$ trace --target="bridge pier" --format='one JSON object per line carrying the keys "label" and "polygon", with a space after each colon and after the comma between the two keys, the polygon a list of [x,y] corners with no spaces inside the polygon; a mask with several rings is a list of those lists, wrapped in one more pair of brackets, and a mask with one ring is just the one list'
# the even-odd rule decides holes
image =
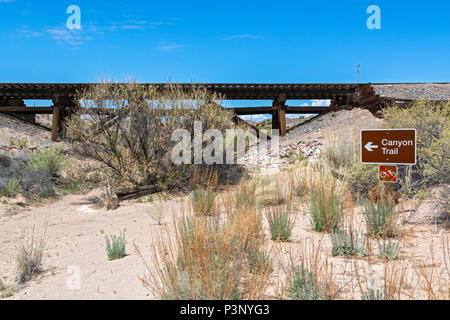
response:
{"label": "bridge pier", "polygon": [[52,135],[51,137],[52,141],[56,141],[61,134],[63,129],[64,120],[73,112],[74,112],[77,107],[77,100],[70,96],[54,96],[52,99],[53,104],[52,111]]}
{"label": "bridge pier", "polygon": [[278,129],[279,131],[280,136],[285,136],[286,134],[286,96],[285,94],[281,94],[278,98],[273,101],[272,108],[273,109],[272,116],[272,129]]}

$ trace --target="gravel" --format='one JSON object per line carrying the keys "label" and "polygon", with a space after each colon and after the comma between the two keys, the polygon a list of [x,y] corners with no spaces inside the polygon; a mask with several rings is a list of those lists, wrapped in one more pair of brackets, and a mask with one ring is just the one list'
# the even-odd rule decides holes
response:
{"label": "gravel", "polygon": [[356,128],[356,130],[367,128],[376,128],[380,121],[367,110],[355,108],[351,110],[342,110],[334,112],[330,112],[316,118],[307,123],[300,126],[289,131],[285,139],[283,139],[282,144],[290,144],[297,139],[304,135],[314,133],[318,133],[321,131],[349,131],[345,136],[339,138],[351,138],[352,130],[345,130],[348,128]]}
{"label": "gravel", "polygon": [[18,142],[26,140],[28,147],[35,147],[39,149],[52,144],[51,137],[51,132],[33,125],[14,118],[6,115],[0,114],[0,150],[4,150],[10,147],[10,142],[13,141]]}
{"label": "gravel", "polygon": [[437,100],[450,100],[450,84],[391,84],[387,85],[372,85],[376,93],[382,97],[401,99],[412,100],[416,99]]}

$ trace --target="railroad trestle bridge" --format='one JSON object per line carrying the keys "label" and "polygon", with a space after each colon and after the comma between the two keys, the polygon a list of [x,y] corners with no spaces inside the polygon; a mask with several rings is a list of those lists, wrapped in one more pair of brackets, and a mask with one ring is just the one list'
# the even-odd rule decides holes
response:
{"label": "railroad trestle bridge", "polygon": [[[193,86],[206,89],[224,96],[225,100],[272,100],[272,106],[229,108],[237,115],[264,114],[272,114],[272,129],[279,129],[281,136],[286,135],[286,114],[320,114],[345,109],[364,108],[376,113],[383,106],[390,102],[396,102],[391,99],[383,98],[376,94],[372,84],[338,83],[280,84],[256,84],[238,83],[194,84],[180,83],[175,85],[187,89]],[[5,113],[21,117],[26,120],[33,122],[36,114],[52,114],[52,140],[56,140],[64,120],[77,105],[76,93],[90,86],[97,85],[93,83],[74,84],[64,83],[0,83],[0,113]],[[331,104],[327,106],[287,106],[287,100],[330,100]],[[53,105],[44,107],[30,107],[26,105],[24,100],[37,100],[35,99],[51,100]],[[145,83],[144,86],[162,88],[168,84],[156,83]]]}

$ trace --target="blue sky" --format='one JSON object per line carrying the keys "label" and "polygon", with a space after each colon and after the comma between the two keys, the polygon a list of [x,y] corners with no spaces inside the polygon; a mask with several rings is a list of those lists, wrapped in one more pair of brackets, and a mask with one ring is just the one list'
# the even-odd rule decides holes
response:
{"label": "blue sky", "polygon": [[[364,0],[266,1],[262,0],[186,1],[55,1],[0,0],[0,82],[91,82],[103,78],[125,79],[130,77],[143,82],[322,82],[357,82],[356,64],[360,64],[360,82],[450,82],[450,1],[442,0],[428,1],[398,0],[392,1]],[[81,10],[81,30],[71,30],[66,27],[66,8],[71,5],[78,5]],[[369,30],[366,25],[368,5],[378,5],[381,10],[381,30]]]}

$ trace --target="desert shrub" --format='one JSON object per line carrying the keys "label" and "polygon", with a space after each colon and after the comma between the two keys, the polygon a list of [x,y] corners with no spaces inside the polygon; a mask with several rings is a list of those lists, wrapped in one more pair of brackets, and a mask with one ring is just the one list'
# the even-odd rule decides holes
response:
{"label": "desert shrub", "polygon": [[321,300],[326,299],[326,291],[315,277],[314,273],[310,272],[307,268],[301,265],[295,267],[291,270],[290,279],[290,284],[288,289],[287,298],[290,300]]}
{"label": "desert shrub", "polygon": [[388,200],[380,200],[375,203],[370,201],[366,201],[365,208],[363,213],[367,227],[368,232],[371,236],[376,237],[396,237],[396,230],[397,214],[395,210],[395,204]]}
{"label": "desert shrub", "polygon": [[25,139],[16,141],[17,140],[12,139],[11,138],[9,142],[10,146],[16,146],[22,148],[23,148],[27,147],[28,143],[29,142]]}
{"label": "desert shrub", "polygon": [[289,164],[295,164],[299,163],[303,165],[303,166],[307,166],[308,162],[308,158],[302,153],[300,152],[295,152],[291,153],[288,160],[289,162]]}
{"label": "desert shrub", "polygon": [[22,241],[18,241],[16,245],[16,265],[18,273],[18,283],[24,283],[32,279],[36,275],[42,272],[42,260],[45,248],[45,237],[47,226],[47,221],[44,226],[43,231],[41,235],[38,239],[35,236],[35,223],[34,223],[30,233],[25,235],[24,239]]}
{"label": "desert shrub", "polygon": [[55,195],[55,184],[50,173],[45,171],[41,171],[29,170],[25,169],[21,174],[20,183],[23,191],[29,195],[33,197],[35,195],[43,197],[46,197]]}
{"label": "desert shrub", "polygon": [[331,233],[332,247],[332,256],[366,256],[365,243],[365,239],[364,234],[359,235],[358,231],[354,229],[350,228],[349,231],[345,230],[336,230]]}
{"label": "desert shrub", "polygon": [[369,289],[368,289],[364,292],[363,293],[361,299],[364,300],[386,300],[386,298],[384,292],[377,289],[375,292],[375,290],[371,288]]}
{"label": "desert shrub", "polygon": [[337,141],[326,146],[322,154],[322,157],[327,164],[332,168],[339,171],[346,168],[353,166],[357,161],[356,148],[355,144],[351,141]]}
{"label": "desert shrub", "polygon": [[[263,237],[260,220],[260,215],[253,211],[239,211],[234,214],[227,215],[225,220],[218,217],[197,216],[191,213],[175,220],[177,235],[162,236],[161,240],[155,243],[152,250],[152,260],[156,267],[147,266],[148,273],[140,278],[142,284],[161,299],[221,300],[261,298],[267,284],[268,275],[271,271],[263,267],[266,258],[261,259],[256,252],[260,250]],[[135,246],[137,254],[145,261],[137,246]]]}
{"label": "desert shrub", "polygon": [[[412,179],[411,188],[413,192],[420,190],[420,188],[450,182],[450,102],[442,103],[438,104],[430,101],[415,101],[413,105],[406,109],[395,106],[384,110],[382,114],[385,120],[385,126],[388,128],[417,128],[417,165],[413,166],[412,171]],[[405,175],[405,169],[401,168],[399,175]]]}
{"label": "desert shrub", "polygon": [[2,191],[0,194],[1,195],[3,195],[7,197],[13,197],[17,196],[20,192],[21,191],[21,187],[18,179],[14,177],[12,177],[8,182],[6,186]]}
{"label": "desert shrub", "polygon": [[[143,186],[156,186],[161,189],[170,189],[178,187],[188,179],[189,171],[195,153],[193,144],[188,154],[182,153],[186,157],[180,164],[172,162],[172,156],[181,141],[173,141],[172,136],[177,129],[194,136],[194,122],[201,121],[201,133],[212,128],[222,131],[231,127],[233,114],[220,106],[220,97],[208,91],[195,87],[188,90],[169,84],[159,88],[145,86],[137,83],[117,84],[104,82],[89,88],[79,93],[80,110],[71,116],[67,123],[65,132],[67,137],[72,143],[77,154],[97,161],[107,168],[114,187],[129,190]],[[205,141],[202,146],[209,143]]]}
{"label": "desert shrub", "polygon": [[[226,214],[225,217],[201,215],[197,215],[191,206],[182,206],[184,215],[174,221],[177,232],[176,236],[162,236],[161,241],[156,242],[152,249],[152,260],[156,262],[156,267],[148,267],[148,273],[140,278],[144,286],[162,299],[213,299],[240,299],[261,298],[267,284],[268,277],[272,271],[272,267],[270,257],[262,248],[264,237],[261,214],[257,212],[252,204],[241,206],[239,210],[235,209],[239,195],[251,193],[251,181],[246,180],[244,186],[237,187],[235,191],[229,193],[230,197],[226,201],[230,203],[228,210],[234,210],[231,214]],[[135,246],[137,253],[141,256],[139,248]]]}
{"label": "desert shrub", "polygon": [[185,218],[181,226],[180,249],[175,263],[171,262],[167,263],[170,279],[170,283],[162,297],[164,299],[193,299],[197,300],[208,299],[242,299],[241,279],[244,263],[242,252],[238,242],[229,234],[230,230],[227,225],[216,223],[204,218]]}
{"label": "desert shrub", "polygon": [[294,221],[288,211],[281,207],[271,207],[266,212],[266,217],[268,221],[270,227],[271,239],[275,241],[287,242],[291,241],[291,235],[294,224]]}
{"label": "desert shrub", "polygon": [[318,232],[331,232],[338,229],[341,223],[343,216],[343,206],[341,201],[341,197],[334,188],[328,189],[322,187],[312,191],[311,197],[310,213],[313,223],[314,230]]}
{"label": "desert shrub", "polygon": [[15,291],[14,288],[6,286],[4,284],[0,276],[0,299],[3,299],[8,298],[14,295]]}
{"label": "desert shrub", "polygon": [[33,169],[28,166],[30,159],[29,153],[17,153],[12,155],[6,154],[0,154],[0,194],[4,194],[12,196],[21,192],[26,195],[35,196],[47,196],[52,195],[56,192],[54,190],[55,184],[49,171]]}
{"label": "desert shrub", "polygon": [[207,216],[211,215],[214,206],[215,198],[217,194],[212,187],[199,187],[191,193],[190,196],[194,211],[196,215],[203,216]]}
{"label": "desert shrub", "polygon": [[30,161],[26,163],[28,167],[35,171],[49,172],[53,178],[57,178],[63,162],[63,149],[60,147],[50,146],[38,152],[30,155]]}
{"label": "desert shrub", "polygon": [[255,180],[244,180],[239,184],[235,193],[235,203],[234,203],[236,211],[243,211],[254,210],[257,206],[257,192],[258,182]]}
{"label": "desert shrub", "polygon": [[273,269],[272,266],[272,261],[269,254],[263,250],[250,248],[248,251],[248,260],[250,273],[255,274],[264,274],[271,273]]}
{"label": "desert shrub", "polygon": [[359,198],[364,195],[367,195],[370,190],[374,189],[377,185],[379,180],[378,175],[378,167],[375,165],[365,165],[357,163],[348,170],[347,181],[347,185],[349,190],[354,196]]}
{"label": "desert shrub", "polygon": [[399,243],[390,241],[386,241],[384,238],[382,241],[378,240],[379,253],[378,256],[380,259],[395,260],[397,257],[399,249]]}
{"label": "desert shrub", "polygon": [[0,297],[3,299],[8,298],[14,295],[15,291],[13,288],[6,288],[2,293],[1,291]]}
{"label": "desert shrub", "polygon": [[126,243],[125,236],[122,232],[119,236],[113,235],[109,236],[105,234],[106,246],[106,250],[107,256],[109,260],[115,260],[120,259],[126,256]]}

